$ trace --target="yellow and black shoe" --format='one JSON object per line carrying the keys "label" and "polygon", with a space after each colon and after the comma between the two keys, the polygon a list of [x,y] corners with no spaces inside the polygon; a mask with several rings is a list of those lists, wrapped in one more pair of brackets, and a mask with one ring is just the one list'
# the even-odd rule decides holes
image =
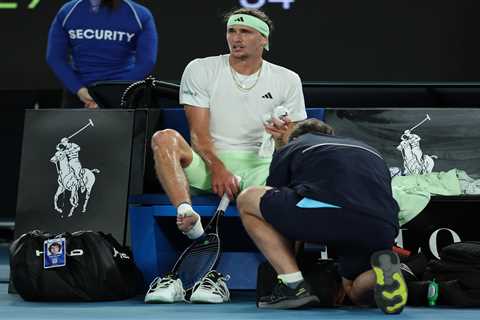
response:
{"label": "yellow and black shoe", "polygon": [[371,258],[371,264],[376,276],[376,283],[374,291],[374,297],[377,305],[385,314],[396,314],[401,313],[407,301],[407,287],[400,268],[400,260],[397,254],[392,251],[386,250],[375,252]]}

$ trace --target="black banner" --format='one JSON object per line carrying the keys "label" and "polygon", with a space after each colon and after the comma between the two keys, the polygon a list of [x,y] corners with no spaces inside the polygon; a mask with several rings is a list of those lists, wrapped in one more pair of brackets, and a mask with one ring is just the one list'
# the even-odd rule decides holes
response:
{"label": "black banner", "polygon": [[480,122],[480,108],[462,109],[458,108],[452,109],[413,109],[404,109],[329,109],[326,113],[325,121],[334,127],[336,134],[342,136],[349,136],[365,142],[378,150],[382,155],[391,169],[393,175],[405,175],[420,174],[458,169],[464,170],[471,178],[480,179],[480,130],[478,126]]}
{"label": "black banner", "polygon": [[[144,136],[135,126],[136,111],[130,110],[96,110],[78,109],[76,110],[28,110],[26,113],[17,205],[15,237],[34,229],[41,229],[55,233],[68,231],[85,230],[101,231],[113,234],[116,239],[124,239],[131,168],[136,171],[136,165],[132,165],[132,145],[134,139],[144,145],[145,141]],[[143,155],[139,156],[143,162]]]}

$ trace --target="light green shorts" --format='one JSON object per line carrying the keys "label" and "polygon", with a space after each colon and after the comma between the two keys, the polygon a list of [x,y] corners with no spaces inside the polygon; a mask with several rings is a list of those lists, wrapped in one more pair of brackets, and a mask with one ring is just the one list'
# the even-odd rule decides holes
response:
{"label": "light green shorts", "polygon": [[[229,171],[233,174],[242,178],[240,186],[242,190],[250,186],[264,186],[269,173],[269,168],[271,161],[271,157],[259,157],[255,151],[225,151],[223,152],[218,152],[217,155]],[[196,153],[193,151],[193,159],[190,165],[186,168],[184,170],[189,182],[190,186],[199,190],[211,192],[211,175],[206,166],[202,158]]]}

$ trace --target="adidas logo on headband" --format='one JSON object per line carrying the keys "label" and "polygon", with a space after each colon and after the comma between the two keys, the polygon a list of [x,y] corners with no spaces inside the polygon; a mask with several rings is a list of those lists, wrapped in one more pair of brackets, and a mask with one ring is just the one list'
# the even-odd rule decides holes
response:
{"label": "adidas logo on headband", "polygon": [[244,22],[244,21],[243,17],[239,17],[235,19],[234,22]]}

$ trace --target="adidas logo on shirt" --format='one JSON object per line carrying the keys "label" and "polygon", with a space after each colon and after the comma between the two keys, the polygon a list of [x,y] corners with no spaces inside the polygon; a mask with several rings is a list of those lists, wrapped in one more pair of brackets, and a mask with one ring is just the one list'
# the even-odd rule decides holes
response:
{"label": "adidas logo on shirt", "polygon": [[266,92],[266,94],[262,96],[262,98],[267,99],[273,99],[273,97],[269,91],[267,94]]}

